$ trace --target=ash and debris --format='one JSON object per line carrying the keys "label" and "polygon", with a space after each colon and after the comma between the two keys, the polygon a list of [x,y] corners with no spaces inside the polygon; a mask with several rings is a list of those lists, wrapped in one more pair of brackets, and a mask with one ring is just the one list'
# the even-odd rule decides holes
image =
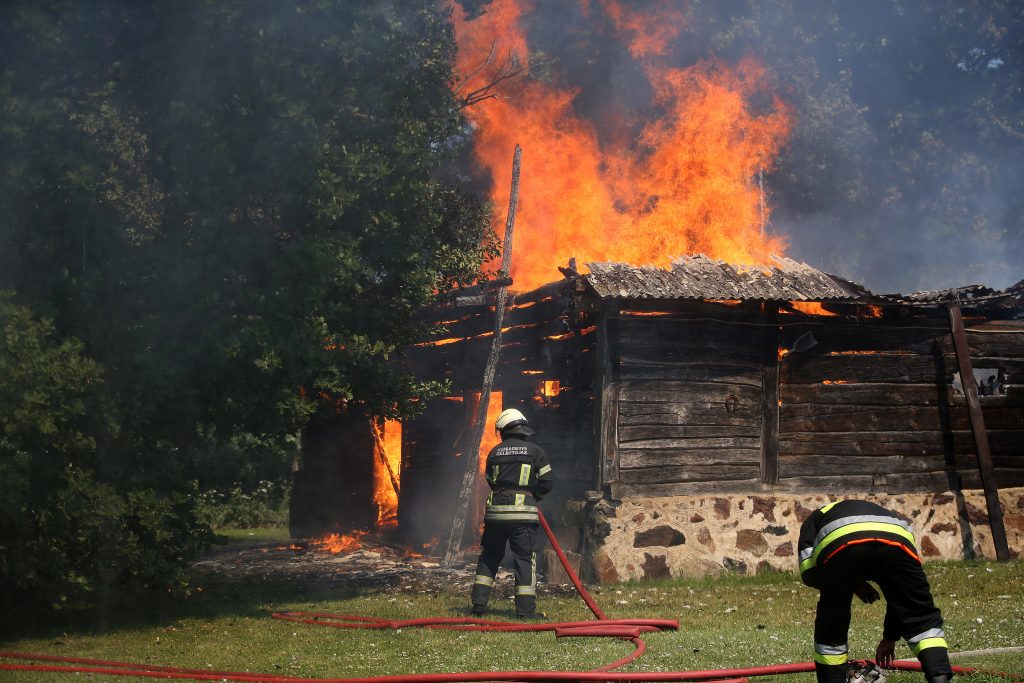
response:
{"label": "ash and debris", "polygon": [[[341,589],[410,592],[442,591],[469,592],[475,576],[476,554],[469,552],[449,567],[443,566],[440,558],[411,554],[407,550],[383,544],[365,543],[357,550],[334,553],[310,543],[293,541],[286,543],[220,547],[209,550],[201,559],[192,565],[194,580],[199,583],[213,583],[261,584],[282,582],[312,590]],[[506,569],[500,569],[496,580],[493,598],[511,597],[513,589],[512,573]],[[538,594],[557,595],[575,595],[575,589],[569,584],[549,584],[539,577]]]}

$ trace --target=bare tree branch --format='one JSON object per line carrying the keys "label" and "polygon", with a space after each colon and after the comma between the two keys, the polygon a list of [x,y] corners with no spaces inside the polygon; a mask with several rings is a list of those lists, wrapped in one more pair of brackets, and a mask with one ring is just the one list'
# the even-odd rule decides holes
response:
{"label": "bare tree branch", "polygon": [[[495,91],[499,84],[528,71],[530,67],[521,62],[517,51],[512,49],[505,60],[499,65],[485,85],[466,94],[459,103],[459,109],[464,108],[485,100],[499,97]],[[495,44],[492,44],[490,52],[483,64],[463,79],[455,89],[456,93],[474,76],[481,72],[493,59]]]}

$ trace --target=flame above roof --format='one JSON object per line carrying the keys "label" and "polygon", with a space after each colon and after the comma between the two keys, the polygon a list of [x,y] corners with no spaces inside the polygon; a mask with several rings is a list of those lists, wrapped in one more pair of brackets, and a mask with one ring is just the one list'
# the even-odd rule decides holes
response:
{"label": "flame above roof", "polygon": [[593,262],[587,264],[590,272],[582,277],[601,298],[790,301],[864,301],[872,296],[870,292],[859,285],[788,258],[772,256],[772,265],[743,266],[730,264],[699,254],[674,260],[670,270],[649,266],[635,266],[623,263]]}

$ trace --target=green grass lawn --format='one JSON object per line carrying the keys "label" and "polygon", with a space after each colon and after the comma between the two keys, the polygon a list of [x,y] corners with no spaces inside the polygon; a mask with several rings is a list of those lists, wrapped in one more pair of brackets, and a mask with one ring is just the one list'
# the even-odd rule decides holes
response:
{"label": "green grass lawn", "polygon": [[[178,607],[151,614],[144,606],[127,614],[107,615],[106,626],[4,641],[1,649],[193,667],[320,677],[338,677],[483,670],[588,670],[631,653],[631,644],[608,638],[569,638],[556,640],[553,634],[491,634],[405,629],[399,632],[339,629],[303,625],[271,619],[271,611],[309,610],[394,618],[467,616],[466,591],[435,590],[419,585],[401,585],[385,591],[342,589],[303,593],[304,587],[277,580],[207,586]],[[749,666],[809,660],[816,591],[803,587],[794,574],[770,574],[756,577],[730,575],[715,579],[662,581],[596,587],[591,592],[609,617],[649,617],[679,619],[680,630],[644,636],[649,651],[625,671],[666,671]],[[1024,645],[1024,563],[955,562],[927,565],[933,591],[946,619],[947,636],[952,652]],[[880,632],[884,608],[881,602],[869,606],[856,602],[851,633],[851,655],[856,658],[871,657]],[[551,620],[562,621],[592,618],[578,597],[540,597],[540,606]],[[953,663],[1024,674],[1024,653],[955,658]],[[0,681],[137,680],[126,677],[3,673]],[[504,599],[494,604],[493,618],[512,620],[512,601]],[[813,681],[813,674],[798,674],[757,680],[798,683]],[[891,683],[923,682],[919,673],[894,673]],[[978,683],[1002,679],[977,674],[968,678]],[[909,650],[901,644],[897,654],[909,658]]]}

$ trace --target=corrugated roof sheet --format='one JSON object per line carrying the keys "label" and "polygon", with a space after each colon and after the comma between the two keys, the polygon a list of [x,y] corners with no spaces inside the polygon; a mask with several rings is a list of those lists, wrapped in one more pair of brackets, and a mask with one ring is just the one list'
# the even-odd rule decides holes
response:
{"label": "corrugated roof sheet", "polygon": [[922,291],[904,295],[899,293],[875,295],[876,299],[884,302],[918,304],[958,303],[968,304],[974,301],[981,301],[1010,296],[1014,296],[1013,288],[1006,290],[995,290],[982,285],[971,285],[963,287],[929,291]]}
{"label": "corrugated roof sheet", "polygon": [[635,266],[623,263],[593,262],[587,264],[590,272],[582,277],[601,298],[660,299],[816,301],[838,300],[861,301],[872,296],[868,290],[845,279],[822,272],[806,264],[782,257],[772,257],[773,265],[737,266],[701,255],[678,258],[669,270],[651,266]]}

